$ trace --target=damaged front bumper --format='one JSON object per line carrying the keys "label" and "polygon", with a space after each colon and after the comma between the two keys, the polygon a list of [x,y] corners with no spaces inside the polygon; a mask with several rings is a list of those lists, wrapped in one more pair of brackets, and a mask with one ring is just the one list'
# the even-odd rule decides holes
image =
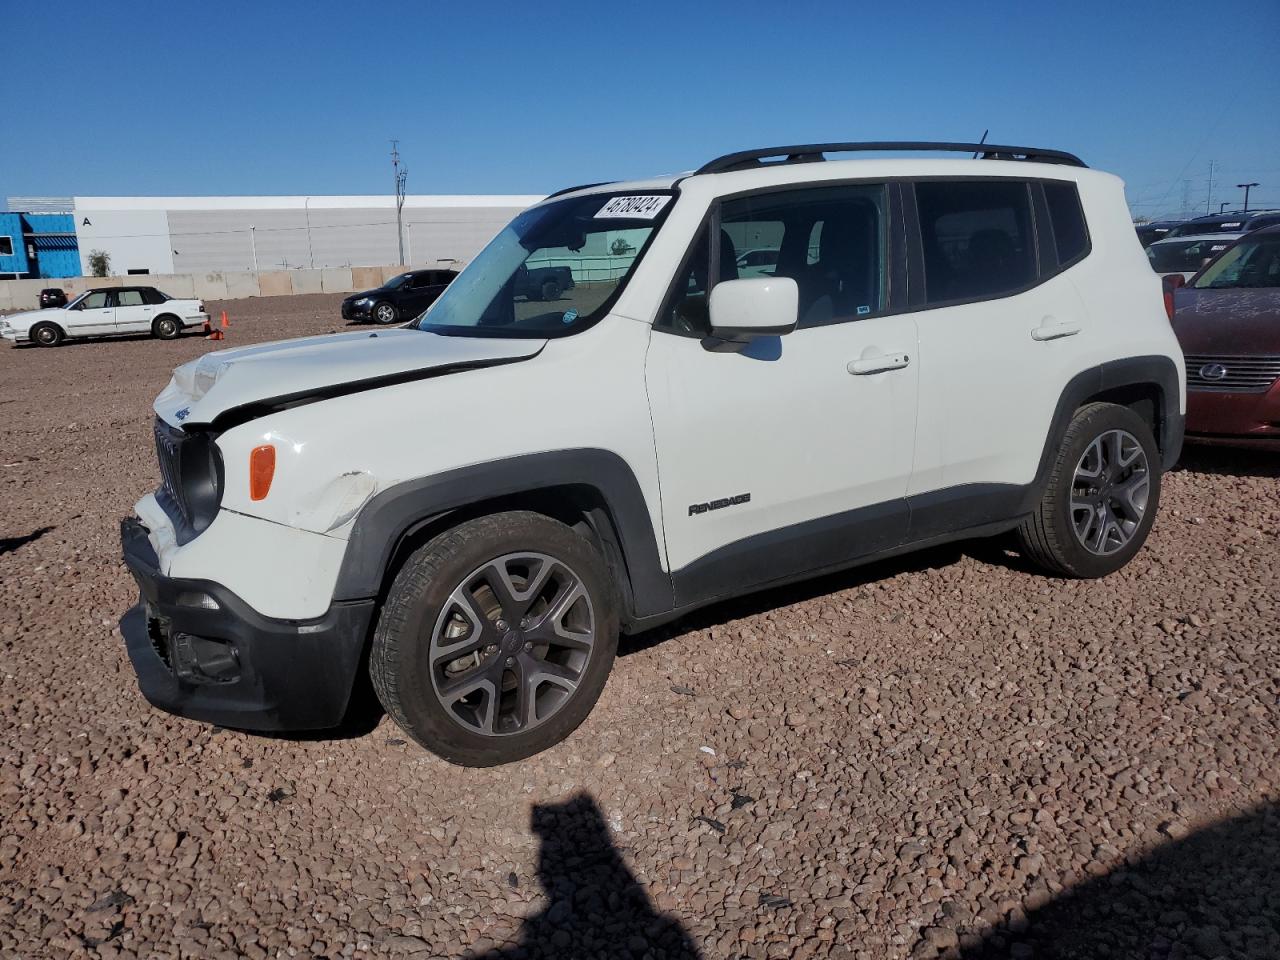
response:
{"label": "damaged front bumper", "polygon": [[314,619],[293,620],[264,617],[229,589],[212,581],[164,577],[146,527],[132,516],[121,522],[122,557],[140,588],[140,600],[119,622],[144,697],[157,708],[192,719],[248,730],[300,730],[333,727],[342,721],[361,662],[374,609],[373,599],[333,603],[324,615]]}

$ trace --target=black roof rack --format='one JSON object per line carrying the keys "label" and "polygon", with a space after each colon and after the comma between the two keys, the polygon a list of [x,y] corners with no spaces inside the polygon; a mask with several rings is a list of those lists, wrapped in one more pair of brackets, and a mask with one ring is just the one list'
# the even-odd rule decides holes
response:
{"label": "black roof rack", "polygon": [[604,181],[593,183],[583,184],[569,187],[556,191],[548,195],[546,199],[552,198],[566,194],[599,186],[606,185],[617,181]]}
{"label": "black roof rack", "polygon": [[1083,161],[1073,154],[1050,149],[977,143],[896,141],[831,143],[785,146],[743,151],[718,157],[699,168],[694,174],[719,173],[781,164],[825,161],[825,153],[852,152],[929,151],[970,153],[981,159],[1018,160],[1086,167]]}

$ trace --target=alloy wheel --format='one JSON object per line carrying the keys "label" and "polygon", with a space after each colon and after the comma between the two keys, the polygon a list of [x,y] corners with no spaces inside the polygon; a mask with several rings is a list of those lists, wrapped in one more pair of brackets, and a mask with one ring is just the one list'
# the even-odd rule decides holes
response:
{"label": "alloy wheel", "polygon": [[1147,455],[1138,440],[1128,431],[1117,429],[1104,432],[1088,445],[1077,464],[1073,477],[1070,509],[1073,530],[1082,547],[1095,555],[1104,556],[1112,554],[1128,545],[1139,529],[1146,511],[1150,484],[1150,473]]}
{"label": "alloy wheel", "polygon": [[434,692],[449,717],[470,732],[493,737],[522,733],[543,724],[570,700],[584,675],[596,638],[596,618],[591,599],[579,575],[564,562],[542,553],[512,553],[488,562],[473,571],[454,588],[434,624],[428,658]]}
{"label": "alloy wheel", "polygon": [[394,308],[386,303],[378,306],[376,313],[376,319],[379,323],[386,324],[392,323],[396,318],[396,312]]}

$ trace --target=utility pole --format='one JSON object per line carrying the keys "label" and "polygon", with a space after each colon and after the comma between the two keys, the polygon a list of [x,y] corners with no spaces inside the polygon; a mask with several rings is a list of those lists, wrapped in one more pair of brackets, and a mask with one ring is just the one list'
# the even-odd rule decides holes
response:
{"label": "utility pole", "polygon": [[253,266],[255,272],[259,270],[258,259],[256,249],[256,245],[255,226],[251,224],[249,228],[251,243]]}
{"label": "utility pole", "polygon": [[1210,213],[1214,181],[1214,171],[1215,161],[1211,160],[1209,164],[1208,189],[1206,199],[1205,215]]}
{"label": "utility pole", "polygon": [[1184,179],[1182,193],[1182,215],[1184,219],[1189,219],[1191,215],[1190,196],[1190,191],[1191,181],[1188,179]]}
{"label": "utility pole", "polygon": [[405,266],[405,256],[404,239],[402,223],[402,212],[405,196],[405,186],[407,178],[407,169],[401,165],[397,139],[391,139],[392,149],[391,154],[395,184],[395,192],[397,227],[397,235],[399,254],[399,262],[401,266]]}
{"label": "utility pole", "polygon": [[1237,188],[1245,189],[1243,212],[1248,212],[1249,196],[1250,189],[1261,185],[1257,182],[1247,183],[1237,184]]}

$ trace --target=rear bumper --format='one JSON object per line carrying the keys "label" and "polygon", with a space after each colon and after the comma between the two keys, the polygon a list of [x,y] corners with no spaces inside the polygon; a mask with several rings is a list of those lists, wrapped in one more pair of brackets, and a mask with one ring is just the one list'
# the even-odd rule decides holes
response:
{"label": "rear bumper", "polygon": [[306,730],[335,726],[343,719],[360,664],[375,601],[334,602],[323,616],[309,620],[283,620],[263,616],[222,585],[209,581],[162,576],[145,527],[134,517],[121,522],[123,560],[139,585],[140,601],[121,618],[120,628],[143,695],[152,705],[179,716],[235,728],[255,730]]}
{"label": "rear bumper", "polygon": [[1241,440],[1280,444],[1280,380],[1265,393],[1233,393],[1195,390],[1188,392],[1186,430],[1188,438],[1237,438]]}

